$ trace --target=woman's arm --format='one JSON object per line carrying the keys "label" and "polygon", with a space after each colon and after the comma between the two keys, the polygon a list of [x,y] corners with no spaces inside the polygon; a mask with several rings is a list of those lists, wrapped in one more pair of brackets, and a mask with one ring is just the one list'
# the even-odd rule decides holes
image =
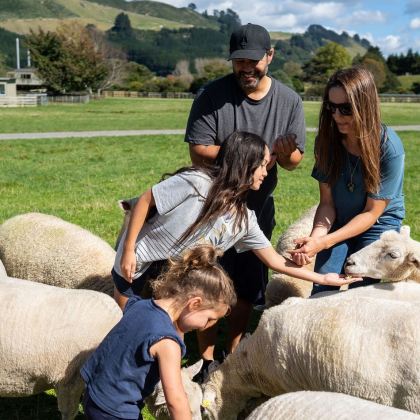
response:
{"label": "woman's arm", "polygon": [[310,271],[305,268],[300,266],[278,254],[272,246],[267,248],[253,250],[256,256],[267,266],[273,270],[294,277],[313,282],[318,284],[336,286],[340,286],[351,283],[355,281],[361,281],[361,278],[345,278],[336,273],[320,274]]}
{"label": "woman's arm", "polygon": [[121,273],[127,281],[131,282],[136,269],[136,265],[135,246],[137,237],[142,228],[151,208],[155,206],[153,194],[151,188],[144,193],[140,197],[133,209],[128,226],[123,246],[123,251],[120,264]]}
{"label": "woman's arm", "polygon": [[310,237],[296,239],[295,243],[302,246],[295,250],[291,250],[289,254],[305,253],[308,257],[312,257],[322,250],[331,248],[334,245],[345,240],[356,236],[364,232],[370,228],[383,213],[389,201],[384,199],[375,199],[368,197],[363,211],[355,216],[345,225],[333,232],[328,233],[335,218],[335,214],[334,205],[330,188],[326,184],[320,183],[320,194],[321,198],[314,223],[314,227]]}
{"label": "woman's arm", "polygon": [[168,409],[172,420],[191,420],[191,411],[187,397],[182,383],[181,372],[181,350],[179,344],[171,339],[163,339],[151,346],[150,353],[154,358],[158,360],[160,377]]}

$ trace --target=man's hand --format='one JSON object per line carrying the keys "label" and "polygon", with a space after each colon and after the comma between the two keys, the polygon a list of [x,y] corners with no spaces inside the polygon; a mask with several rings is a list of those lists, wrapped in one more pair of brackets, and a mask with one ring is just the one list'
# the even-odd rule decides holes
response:
{"label": "man's hand", "polygon": [[293,170],[299,164],[303,157],[303,153],[298,149],[297,140],[297,136],[293,133],[289,133],[291,134],[281,135],[275,140],[272,152],[276,157],[278,164],[283,168],[287,170]]}

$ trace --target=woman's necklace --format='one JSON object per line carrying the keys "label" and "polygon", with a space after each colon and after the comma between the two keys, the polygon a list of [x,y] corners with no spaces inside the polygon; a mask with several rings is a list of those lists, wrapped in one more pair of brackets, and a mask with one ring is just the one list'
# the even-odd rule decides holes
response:
{"label": "woman's necklace", "polygon": [[347,184],[347,188],[349,192],[353,192],[355,187],[354,183],[353,182],[353,177],[360,160],[360,155],[357,159],[356,165],[352,166],[349,155],[348,151],[346,151],[347,156],[347,160],[350,174],[350,179],[348,183]]}

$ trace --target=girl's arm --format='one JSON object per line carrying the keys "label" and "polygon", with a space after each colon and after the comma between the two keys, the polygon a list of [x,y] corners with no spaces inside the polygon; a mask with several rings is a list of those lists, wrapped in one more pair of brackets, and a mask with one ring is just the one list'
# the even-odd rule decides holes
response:
{"label": "girl's arm", "polygon": [[131,282],[136,269],[136,264],[135,247],[137,236],[142,228],[151,208],[156,206],[151,188],[141,195],[139,199],[133,208],[123,246],[123,251],[120,264],[121,272],[123,276],[127,281]]}
{"label": "girl's arm", "polygon": [[181,372],[181,350],[179,344],[171,339],[163,339],[151,346],[150,353],[154,358],[158,360],[160,377],[168,409],[172,420],[192,420],[191,411],[187,397],[182,383]]}
{"label": "girl's arm", "polygon": [[305,268],[300,266],[278,254],[273,247],[267,247],[269,248],[255,249],[253,251],[258,258],[267,266],[273,270],[294,277],[313,282],[318,284],[336,286],[340,286],[351,283],[355,281],[361,281],[363,278],[345,278],[336,273],[320,274],[310,271]]}
{"label": "girl's arm", "polygon": [[[323,211],[321,208],[321,215],[324,215],[324,221],[318,220],[321,224],[317,227],[314,223],[314,228],[310,237],[296,239],[295,243],[302,246],[296,250],[290,250],[292,256],[297,253],[305,253],[308,257],[312,257],[322,250],[331,248],[334,245],[345,240],[356,236],[364,232],[370,228],[383,213],[389,201],[384,199],[373,199],[368,197],[365,207],[362,212],[352,218],[349,222],[339,229],[331,233],[328,232],[334,219],[328,222],[328,216],[334,214],[327,210],[329,208],[325,206]],[[321,200],[320,207],[322,204],[322,193],[324,193],[325,203],[332,202],[332,196],[329,187],[321,187]],[[328,199],[329,194],[331,197]]]}
{"label": "girl's arm", "polygon": [[[314,219],[313,226],[310,237],[313,238],[314,249],[317,245],[317,240],[314,238],[321,238],[328,233],[335,219],[335,208],[333,199],[331,189],[327,183],[319,182],[319,186],[320,202],[316,211]],[[297,244],[296,248],[293,253],[291,252],[291,257],[296,264],[301,265],[305,265],[312,262],[312,256],[310,256],[303,251],[302,245],[295,241]],[[298,242],[303,238],[297,238]]]}

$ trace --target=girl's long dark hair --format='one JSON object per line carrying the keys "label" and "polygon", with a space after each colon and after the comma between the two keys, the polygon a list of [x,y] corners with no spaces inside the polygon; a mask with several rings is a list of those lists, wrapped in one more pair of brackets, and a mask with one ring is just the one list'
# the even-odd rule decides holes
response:
{"label": "girl's long dark hair", "polygon": [[234,217],[234,231],[241,228],[244,222],[248,227],[248,216],[246,202],[248,192],[253,183],[253,174],[263,161],[265,153],[265,142],[256,134],[236,131],[231,134],[222,144],[214,164],[197,168],[193,167],[180,169],[177,173],[187,170],[200,170],[206,173],[213,181],[201,211],[194,223],[187,229],[177,243],[184,241],[200,228],[228,212]]}

